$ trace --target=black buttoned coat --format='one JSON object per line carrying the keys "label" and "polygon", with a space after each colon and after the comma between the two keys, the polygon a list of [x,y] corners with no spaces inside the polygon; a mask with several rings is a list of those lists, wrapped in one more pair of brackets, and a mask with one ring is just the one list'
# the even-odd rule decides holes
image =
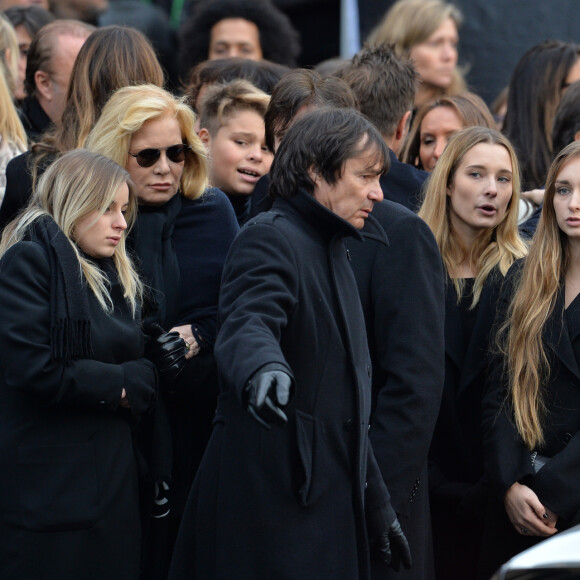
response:
{"label": "black buttoned coat", "polygon": [[[369,579],[369,552],[364,511],[386,509],[394,519],[386,490],[368,442],[368,426],[371,404],[371,371],[363,317],[356,285],[342,240],[345,235],[359,236],[358,231],[303,192],[288,200],[277,199],[272,210],[249,221],[234,242],[225,265],[219,307],[221,326],[214,351],[223,380],[214,429],[187,504],[169,578],[303,579],[308,578]],[[254,373],[267,365],[275,365],[294,376],[295,394],[287,410],[288,425],[267,430],[249,416],[242,402],[244,388]]]}
{"label": "black buttoned coat", "polygon": [[499,294],[503,278],[498,270],[493,270],[488,277],[482,290],[471,334],[466,338],[463,326],[455,289],[451,280],[447,280],[445,319],[445,382],[440,410],[429,455],[429,478],[437,578],[470,577],[474,575],[479,555],[488,488],[484,474],[481,423],[481,407],[489,365],[489,349],[494,343],[494,324]]}
{"label": "black buttoned coat", "polygon": [[[50,270],[47,252],[37,242],[23,241],[10,248],[0,261],[0,575],[3,580],[104,580],[129,580],[139,578],[140,528],[138,512],[137,471],[132,446],[130,411],[118,408],[123,387],[127,390],[136,412],[138,400],[132,397],[143,393],[145,408],[151,403],[156,380],[153,364],[141,358],[143,341],[138,321],[134,320],[115,276],[111,274],[111,295],[116,309],[111,316],[104,311],[89,291],[89,305],[93,358],[60,363],[51,359],[50,336]],[[135,362],[129,367],[122,365],[129,361]],[[143,391],[140,386],[146,383],[150,385]]]}
{"label": "black buttoned coat", "polygon": [[443,265],[434,236],[423,220],[399,204],[386,200],[374,206],[372,215],[386,231],[388,244],[363,228],[364,242],[346,239],[364,311],[373,366],[373,404],[370,439],[380,469],[391,496],[391,501],[410,545],[413,561],[412,569],[398,572],[377,563],[376,578],[398,577],[423,579],[432,577],[431,537],[427,480],[427,455],[440,405],[444,378],[444,313],[445,309]]}
{"label": "black buttoned coat", "polygon": [[[545,443],[534,451],[550,458],[536,475],[533,470],[529,451],[515,428],[511,406],[506,402],[507,380],[500,356],[496,364],[496,372],[490,375],[488,391],[484,400],[483,416],[486,468],[494,493],[496,508],[504,514],[503,497],[508,488],[515,482],[521,482],[533,489],[541,502],[558,515],[557,529],[562,530],[580,522],[580,494],[578,484],[580,478],[580,355],[580,310],[577,299],[568,307],[576,322],[569,328],[565,320],[564,303],[565,298],[563,284],[553,310],[545,325],[543,339],[549,364],[550,374],[544,389],[544,399],[547,409],[544,430]],[[495,568],[503,561],[536,542],[538,538],[520,536],[504,516],[502,529],[498,529],[494,537],[487,538],[485,549],[490,551],[489,558],[496,558]],[[501,296],[498,318],[503,319],[513,294],[514,283],[523,262],[519,261],[509,272]]]}

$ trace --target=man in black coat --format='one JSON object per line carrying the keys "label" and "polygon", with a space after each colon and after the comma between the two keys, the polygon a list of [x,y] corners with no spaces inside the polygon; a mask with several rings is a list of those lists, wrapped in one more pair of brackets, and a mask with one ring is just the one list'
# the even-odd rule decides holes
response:
{"label": "man in black coat", "polygon": [[389,245],[347,241],[365,314],[370,352],[373,360],[373,406],[370,438],[381,472],[391,494],[393,504],[409,542],[414,562],[412,569],[397,574],[376,564],[372,574],[380,579],[403,578],[421,580],[434,577],[427,475],[427,456],[441,401],[444,379],[444,274],[437,244],[430,230],[422,220],[402,206],[412,209],[417,207],[421,186],[427,174],[397,160],[396,153],[405,137],[415,93],[415,70],[410,62],[397,56],[388,46],[362,50],[341,72],[341,76],[353,90],[362,113],[374,123],[390,148],[392,167],[381,179],[385,201],[377,205],[374,214],[387,234]]}
{"label": "man in black coat", "polygon": [[367,437],[371,398],[371,369],[362,312],[343,237],[357,237],[376,201],[383,199],[378,176],[388,168],[387,150],[379,133],[364,117],[349,108],[312,112],[296,123],[285,137],[272,168],[272,189],[276,199],[272,210],[248,222],[233,243],[224,269],[219,309],[220,329],[214,350],[223,382],[214,430],[188,502],[169,578],[328,578],[349,580],[370,578],[369,556],[371,543],[382,561],[410,566],[409,549],[395,517]]}

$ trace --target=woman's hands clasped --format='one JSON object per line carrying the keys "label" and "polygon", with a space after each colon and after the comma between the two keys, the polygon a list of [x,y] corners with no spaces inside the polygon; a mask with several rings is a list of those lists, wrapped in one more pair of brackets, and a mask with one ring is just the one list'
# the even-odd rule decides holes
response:
{"label": "woman's hands clasped", "polygon": [[548,537],[559,531],[556,529],[557,515],[542,504],[534,491],[527,486],[516,482],[506,492],[504,498],[504,503],[507,514],[512,524],[519,534],[533,536]]}

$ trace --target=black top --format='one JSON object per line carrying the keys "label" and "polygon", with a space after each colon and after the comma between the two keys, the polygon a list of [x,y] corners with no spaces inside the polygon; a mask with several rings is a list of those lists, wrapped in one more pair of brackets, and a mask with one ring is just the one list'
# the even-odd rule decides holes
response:
{"label": "black top", "polygon": [[23,125],[28,138],[31,143],[38,142],[43,134],[52,126],[52,121],[41,106],[35,96],[27,96],[22,102],[18,112],[21,121]]}

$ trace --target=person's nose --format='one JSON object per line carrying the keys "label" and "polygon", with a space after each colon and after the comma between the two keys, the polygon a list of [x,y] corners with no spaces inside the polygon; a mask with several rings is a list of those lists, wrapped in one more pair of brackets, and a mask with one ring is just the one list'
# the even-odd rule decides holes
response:
{"label": "person's nose", "polygon": [[380,202],[384,199],[384,195],[380,183],[380,178],[377,176],[376,180],[373,181],[372,186],[369,192],[368,198],[374,202]]}
{"label": "person's nose", "polygon": [[113,228],[118,230],[123,231],[127,229],[127,224],[124,213],[120,211],[119,211],[114,222],[113,227]]}
{"label": "person's nose", "polygon": [[570,210],[575,212],[580,211],[580,189],[576,188],[575,187],[569,199],[569,208]]}
{"label": "person's nose", "polygon": [[441,139],[437,139],[434,150],[433,151],[433,157],[435,158],[436,162],[440,157],[445,149],[447,145],[448,140],[445,138],[439,138]]}
{"label": "person's nose", "polygon": [[457,55],[457,50],[455,46],[450,42],[443,43],[442,52],[442,56],[443,60],[448,61],[456,59]]}
{"label": "person's nose", "polygon": [[262,161],[263,152],[261,144],[258,143],[251,146],[248,152],[248,159],[249,159],[258,163]]}
{"label": "person's nose", "polygon": [[154,169],[156,173],[161,174],[166,174],[170,172],[169,161],[167,157],[166,151],[162,150],[159,159],[155,165]]}
{"label": "person's nose", "polygon": [[498,192],[497,189],[497,178],[493,175],[491,175],[487,177],[486,186],[486,195],[490,196],[491,197],[496,197]]}

